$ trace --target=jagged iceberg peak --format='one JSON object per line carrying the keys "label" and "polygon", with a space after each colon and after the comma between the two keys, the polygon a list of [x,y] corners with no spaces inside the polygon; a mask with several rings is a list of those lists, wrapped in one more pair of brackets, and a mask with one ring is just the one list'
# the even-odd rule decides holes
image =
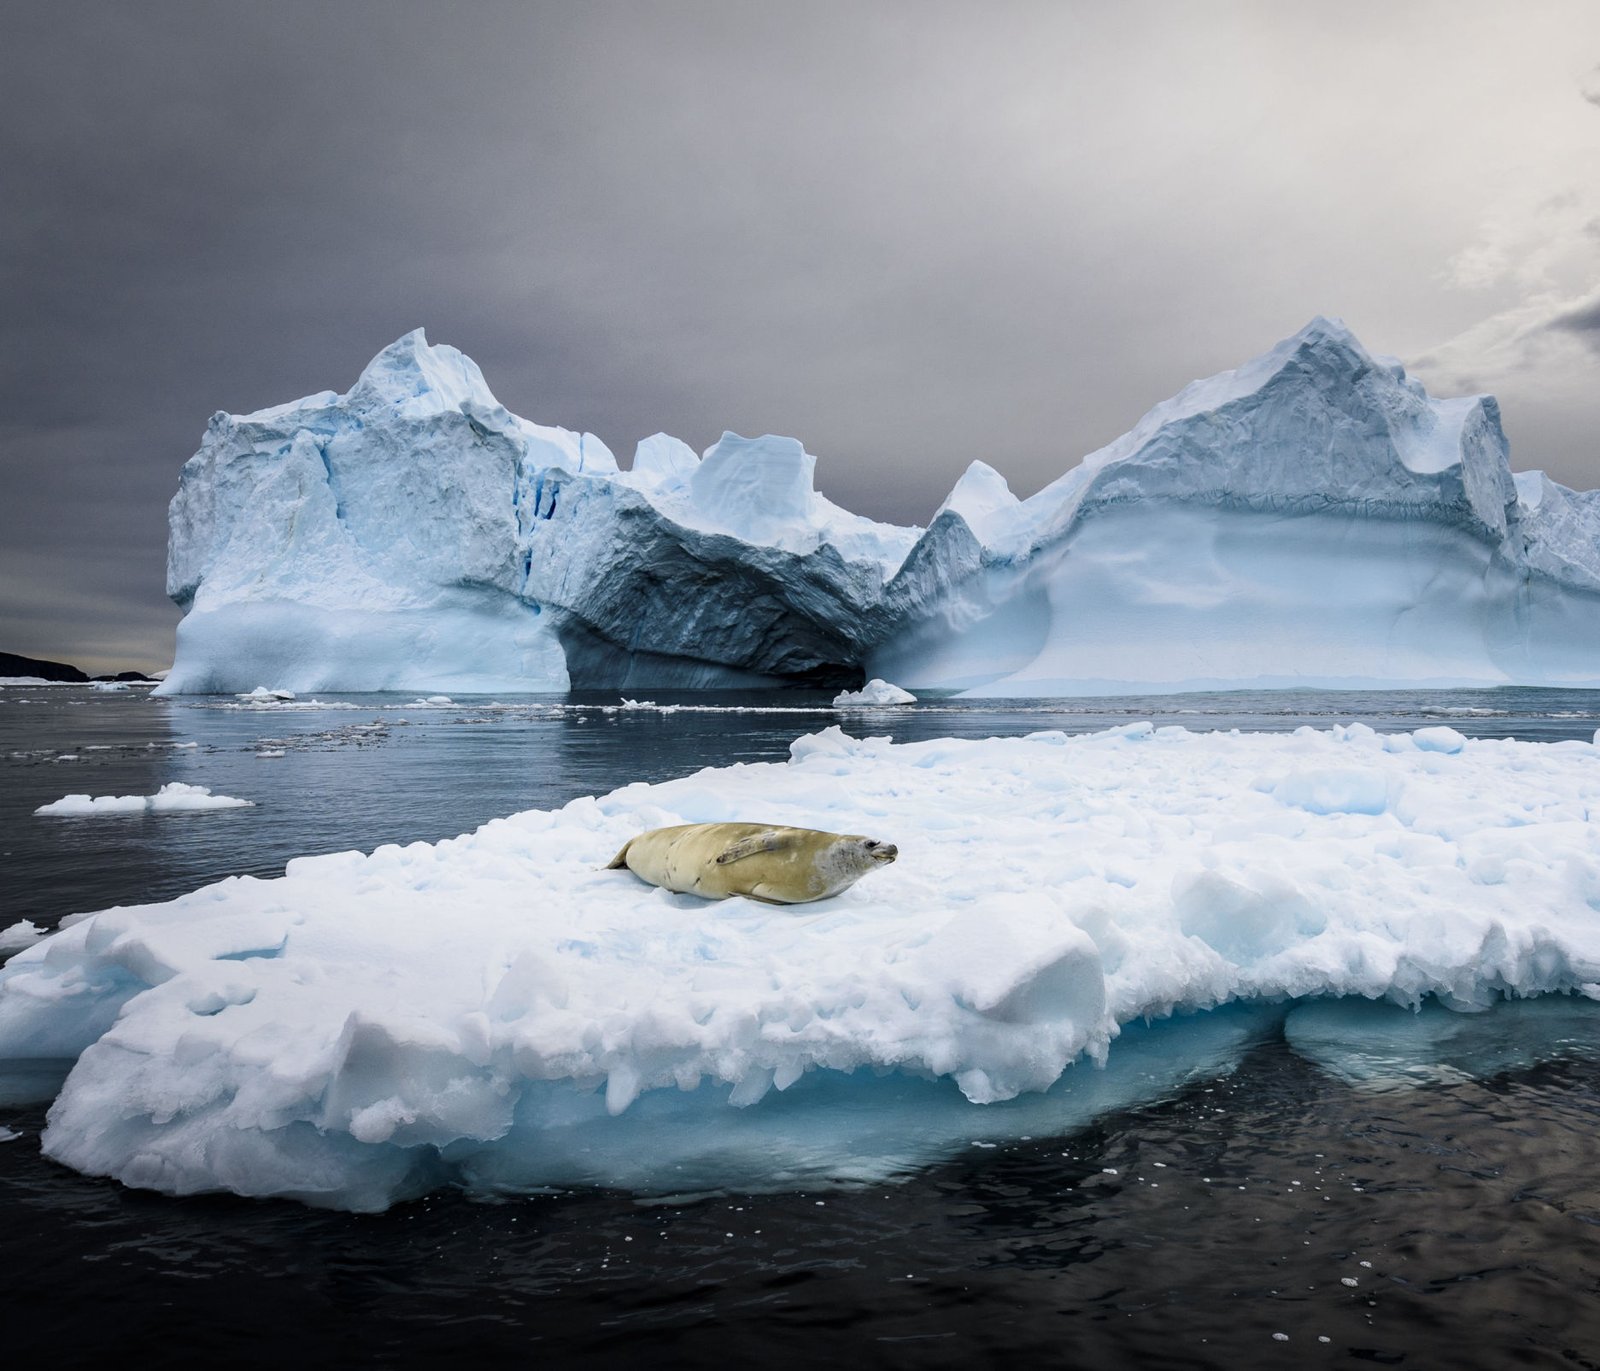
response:
{"label": "jagged iceberg peak", "polygon": [[772,435],[750,438],[726,431],[720,440],[709,448],[687,483],[696,509],[703,518],[749,541],[776,545],[798,527],[808,527],[816,522],[814,479],[816,460],[797,439]]}
{"label": "jagged iceberg peak", "polygon": [[1464,520],[1502,537],[1515,496],[1498,406],[1490,395],[1433,400],[1396,360],[1373,357],[1340,320],[1318,316],[1296,333],[1239,367],[1191,383],[1147,412],[1135,426],[1023,503],[1010,529],[987,538],[1017,556],[1063,534],[1080,516],[1097,506],[1142,500],[1184,500],[1274,511],[1344,502],[1374,514],[1440,516]]}
{"label": "jagged iceberg peak", "polygon": [[993,544],[1006,535],[1014,525],[1022,502],[1012,492],[1004,476],[986,462],[975,460],[969,466],[935,514],[935,521],[947,512],[959,515],[982,545]]}
{"label": "jagged iceberg peak", "polygon": [[479,367],[470,357],[448,345],[429,345],[422,327],[405,334],[378,353],[363,371],[346,398],[351,407],[360,410],[383,407],[399,410],[409,418],[420,419],[451,411],[506,418],[497,427],[510,427],[510,416],[491,391]]}
{"label": "jagged iceberg peak", "polygon": [[678,485],[692,477],[702,460],[686,443],[666,433],[658,433],[638,442],[631,471],[626,474],[632,484],[648,489]]}

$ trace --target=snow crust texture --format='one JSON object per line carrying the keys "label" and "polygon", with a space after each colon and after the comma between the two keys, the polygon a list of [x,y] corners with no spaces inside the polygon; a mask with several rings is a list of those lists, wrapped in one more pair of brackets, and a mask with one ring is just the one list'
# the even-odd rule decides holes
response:
{"label": "snow crust texture", "polygon": [[[370,1210],[442,1183],[484,1194],[584,1183],[670,1194],[731,1185],[767,1188],[882,1178],[980,1138],[1065,1129],[1103,1108],[1163,1095],[1198,1071],[1222,1072],[1290,1005],[1336,996],[1473,1013],[1509,996],[1600,995],[1600,770],[1591,744],[1468,740],[1447,727],[1383,737],[1361,724],[1291,735],[1202,735],[1141,724],[1094,735],[893,744],[832,729],[796,740],[789,763],[738,766],[515,815],[453,840],[294,860],[281,879],[232,878],[168,903],[106,909],[19,951],[0,971],[0,1082],[46,1063],[74,1062],[50,1114],[44,1149],[70,1167],[173,1193],[222,1190]],[[602,867],[627,838],[654,826],[733,819],[876,833],[900,845],[902,860],[839,896],[798,910],[669,894]],[[1336,1052],[1339,1035],[1313,1016],[1300,1024],[1308,1052]]]}
{"label": "snow crust texture", "polygon": [[1020,502],[992,466],[974,461],[925,530],[874,523],[835,506],[814,490],[815,459],[794,438],[725,436],[702,456],[662,433],[641,442],[626,472],[595,436],[532,424],[499,405],[473,361],[414,332],[380,352],[352,388],[241,416],[216,414],[172,501],[168,591],[186,612],[165,693],[245,690],[265,679],[286,689],[561,690],[573,687],[839,684],[880,676],[912,689],[1002,696],[1293,685],[1600,684],[1600,492],[1574,493],[1533,472],[1512,476],[1497,404],[1488,396],[1433,400],[1396,363],[1373,358],[1338,321],[1320,319],[1242,367],[1191,385],[1033,497]]}

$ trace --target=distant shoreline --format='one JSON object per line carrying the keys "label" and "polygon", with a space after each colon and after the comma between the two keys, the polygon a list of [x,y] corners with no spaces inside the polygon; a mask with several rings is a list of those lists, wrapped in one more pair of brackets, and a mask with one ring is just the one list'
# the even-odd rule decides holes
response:
{"label": "distant shoreline", "polygon": [[37,659],[13,653],[0,652],[0,678],[26,677],[58,684],[82,684],[100,681],[150,682],[159,679],[138,671],[130,670],[113,674],[91,675],[70,664],[44,659]]}

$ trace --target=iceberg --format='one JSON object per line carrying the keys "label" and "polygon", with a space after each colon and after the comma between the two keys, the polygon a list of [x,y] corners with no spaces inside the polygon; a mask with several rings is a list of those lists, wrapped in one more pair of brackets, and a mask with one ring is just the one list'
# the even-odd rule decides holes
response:
{"label": "iceberg", "polygon": [[1321,318],[1239,369],[1195,383],[1028,500],[1015,501],[999,475],[979,462],[962,478],[890,590],[889,627],[864,666],[914,689],[935,688],[989,697],[1308,686],[1329,688],[1508,684],[1593,685],[1600,681],[1600,502],[1528,473],[1513,478],[1497,405],[1490,396],[1431,400],[1398,362],[1371,357],[1341,323]]}
{"label": "iceberg", "polygon": [[[794,741],[789,762],[728,767],[511,816],[452,840],[296,859],[279,879],[231,878],[174,900],[81,915],[0,967],[0,1092],[57,1091],[43,1149],[69,1167],[174,1194],[221,1191],[372,1210],[441,1185],[485,1196],[567,1185],[615,1186],[655,1195],[738,1187],[786,1189],[887,1179],[982,1139],[1045,1135],[1228,1070],[1288,1013],[1289,1042],[1354,1079],[1409,1070],[1414,1062],[1481,1059],[1493,1035],[1451,1029],[1528,996],[1557,996],[1560,1035],[1600,1005],[1600,860],[1596,859],[1594,745],[1465,739],[1445,728],[1385,736],[1361,724],[1282,735],[1200,734],[1142,723],[1091,735],[893,743],[830,729]],[[904,859],[835,898],[796,909],[675,895],[603,866],[622,843],[644,829],[759,814],[778,824],[884,833]],[[1304,1009],[1329,996],[1371,1001],[1414,1032],[1373,1017]]]}
{"label": "iceberg", "polygon": [[1371,356],[1340,322],[1320,318],[1256,359],[1184,390],[1030,498],[1018,500],[999,471],[974,461],[925,529],[882,524],[844,511],[814,489],[815,457],[793,438],[726,435],[702,455],[663,433],[641,441],[627,471],[595,436],[532,424],[499,405],[473,361],[414,332],[380,352],[347,394],[329,392],[246,416],[216,414],[172,501],[168,591],[183,609],[176,662],[159,693],[242,692],[267,679],[287,690],[554,691],[579,688],[813,685],[852,689],[874,676],[916,691],[1003,696],[1168,691],[1237,687],[1600,684],[1600,492],[1570,492],[1537,472],[1512,474],[1497,403],[1486,395],[1434,400],[1394,361]]}
{"label": "iceberg", "polygon": [[865,620],[918,534],[842,511],[813,489],[815,458],[792,439],[725,436],[702,457],[664,434],[643,441],[627,473],[597,437],[529,423],[498,404],[473,361],[416,330],[381,352],[344,396],[330,392],[244,416],[216,414],[171,503],[168,592],[183,609],[175,661],[159,693],[244,692],[266,679],[287,690],[552,691],[596,685],[767,685],[806,680],[846,684],[865,644]]}

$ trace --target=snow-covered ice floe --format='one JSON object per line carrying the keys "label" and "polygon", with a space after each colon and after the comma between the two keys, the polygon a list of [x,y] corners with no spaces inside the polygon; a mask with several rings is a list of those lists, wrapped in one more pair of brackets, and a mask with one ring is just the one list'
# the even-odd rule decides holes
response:
{"label": "snow-covered ice floe", "polygon": [[861,690],[840,692],[832,701],[835,707],[896,705],[916,703],[916,695],[880,678],[873,678]]}
{"label": "snow-covered ice floe", "polygon": [[[1338,1065],[1344,1028],[1297,1006],[1345,995],[1405,1008],[1354,1045],[1370,1058],[1375,1038],[1429,1035],[1502,998],[1554,994],[1572,1015],[1600,991],[1600,767],[1591,744],[1468,740],[1445,726],[1385,737],[1360,724],[1285,735],[1200,734],[1142,724],[1091,734],[895,744],[831,729],[796,740],[787,764],[738,765],[501,819],[457,839],[294,860],[281,879],[232,878],[172,901],[85,915],[0,968],[0,1086],[41,1063],[73,1061],[42,1141],[48,1155],[83,1171],[173,1193],[220,1190],[368,1210],[446,1183],[483,1195],[569,1185],[619,1186],[653,1194],[878,1180],[984,1139],[1048,1135],[1228,1069],[1293,1006],[1290,1041]],[[870,834],[899,844],[902,859],[827,902],[784,908],[671,894],[603,866],[627,838],[658,825],[745,818]],[[1352,1079],[1393,1072],[1352,1063]]]}
{"label": "snow-covered ice floe", "polygon": [[51,817],[74,817],[198,811],[251,807],[254,801],[212,794],[208,787],[178,782],[165,783],[153,796],[90,796],[86,794],[74,794],[37,808],[35,815]]}

